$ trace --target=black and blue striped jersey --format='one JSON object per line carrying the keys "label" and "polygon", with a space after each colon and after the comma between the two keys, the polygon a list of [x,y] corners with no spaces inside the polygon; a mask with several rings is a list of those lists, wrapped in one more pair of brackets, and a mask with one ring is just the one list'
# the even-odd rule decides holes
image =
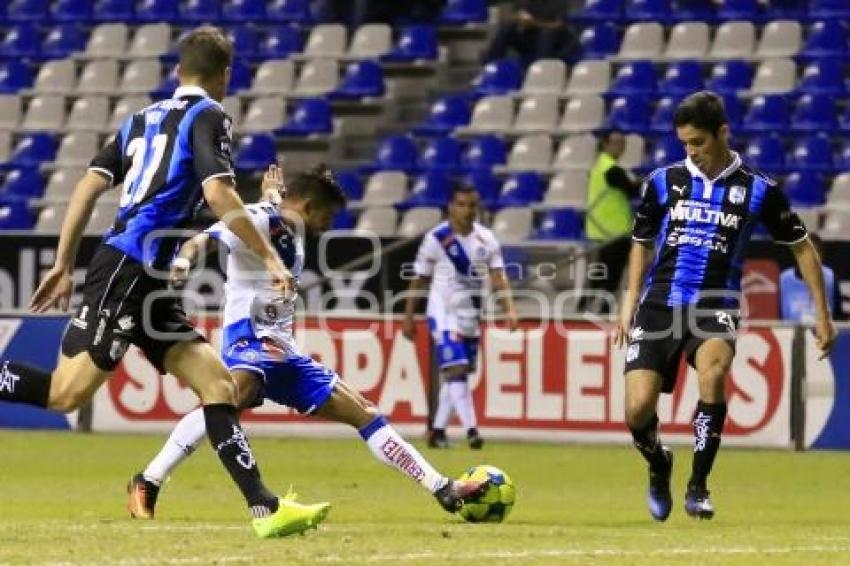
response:
{"label": "black and blue striped jersey", "polygon": [[119,249],[139,262],[159,268],[167,266],[183,238],[181,232],[190,222],[203,204],[202,184],[209,179],[220,176],[233,176],[231,153],[231,121],[220,104],[208,97],[202,88],[184,85],[176,90],[173,97],[153,104],[129,117],[114,137],[91,162],[90,169],[109,177],[114,185],[123,185],[120,204],[114,225],[104,236],[104,243]]}
{"label": "black and blue striped jersey", "polygon": [[655,256],[648,273],[641,301],[645,304],[673,307],[686,305],[738,307],[742,268],[747,245],[757,224],[762,221],[776,242],[792,244],[807,238],[806,227],[791,209],[788,200],[775,182],[742,164],[739,155],[733,152],[733,163],[713,180],[708,180],[689,159],[653,171],[644,183],[641,202],[635,216],[633,240],[640,242],[655,242]]}

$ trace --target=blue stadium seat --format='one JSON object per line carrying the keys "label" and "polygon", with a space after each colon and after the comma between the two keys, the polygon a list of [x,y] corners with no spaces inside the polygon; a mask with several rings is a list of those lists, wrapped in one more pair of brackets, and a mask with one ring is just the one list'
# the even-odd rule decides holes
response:
{"label": "blue stadium seat", "polygon": [[481,205],[488,210],[492,210],[497,206],[499,195],[501,188],[501,182],[495,174],[489,169],[474,169],[462,180],[467,184],[475,188],[479,195]]}
{"label": "blue stadium seat", "polygon": [[0,230],[31,230],[35,223],[35,217],[26,202],[22,201],[12,201],[0,204]]}
{"label": "blue stadium seat", "polygon": [[785,180],[783,186],[785,191],[791,202],[792,206],[799,207],[804,207],[819,206],[825,204],[826,200],[826,186],[821,175],[812,171],[803,171],[790,174]]}
{"label": "blue stadium seat", "polygon": [[824,135],[814,135],[797,140],[792,151],[791,156],[788,162],[790,169],[794,169],[802,171],[815,171],[825,173],[830,173],[834,170],[833,155],[833,149],[830,139]]}
{"label": "blue stadium seat", "polygon": [[769,8],[769,16],[774,19],[781,20],[781,19],[790,20],[804,20],[807,15],[807,10],[808,0],[771,0]]}
{"label": "blue stadium seat", "polygon": [[452,131],[457,127],[467,125],[471,117],[470,102],[467,94],[444,96],[432,105],[429,116],[424,123],[414,129],[415,134],[425,136],[444,135]]}
{"label": "blue stadium seat", "polygon": [[451,181],[446,171],[440,171],[432,170],[424,173],[415,179],[412,186],[410,195],[404,202],[396,204],[399,210],[406,210],[412,208],[421,206],[436,207],[444,207],[448,204]]}
{"label": "blue stadium seat", "polygon": [[183,23],[189,25],[196,25],[207,22],[218,22],[220,18],[220,2],[217,0],[189,0],[184,2],[180,2],[178,6],[178,19]]}
{"label": "blue stadium seat", "polygon": [[816,21],[811,27],[799,55],[804,58],[837,57],[845,57],[848,52],[848,30],[843,21],[837,20]]}
{"label": "blue stadium seat", "polygon": [[253,73],[250,65],[245,60],[234,58],[231,65],[230,81],[228,85],[227,94],[231,95],[240,90],[250,89]]}
{"label": "blue stadium seat", "polygon": [[377,150],[375,159],[372,164],[366,165],[360,169],[365,173],[369,173],[378,170],[395,170],[402,171],[406,173],[414,173],[417,169],[417,149],[416,144],[412,136],[399,134],[385,137],[380,143]]}
{"label": "blue stadium seat", "polygon": [[810,0],[809,7],[809,16],[814,19],[850,19],[850,7],[846,0]]}
{"label": "blue stadium seat", "polygon": [[577,23],[619,21],[623,15],[624,0],[586,0],[584,8],[578,13],[572,16],[572,20]]}
{"label": "blue stadium seat", "polygon": [[0,64],[0,94],[11,93],[15,93],[22,89],[31,87],[33,82],[33,77],[32,72],[29,66],[19,61],[10,61]]}
{"label": "blue stadium seat", "polygon": [[624,19],[629,22],[648,21],[656,21],[663,24],[668,24],[672,19],[672,8],[670,0],[632,0],[625,9],[625,14]]}
{"label": "blue stadium seat", "polygon": [[383,69],[377,62],[370,60],[363,60],[352,63],[347,67],[345,75],[337,89],[327,95],[332,99],[358,99],[370,97],[382,97],[385,93]]}
{"label": "blue stadium seat", "polygon": [[737,131],[741,126],[743,118],[743,109],[741,100],[737,95],[731,94],[721,94],[721,98],[723,99],[725,111],[730,128]]}
{"label": "blue stadium seat", "polygon": [[837,126],[837,109],[835,100],[831,95],[823,94],[806,94],[800,98],[791,119],[791,130],[806,132],[833,132]]}
{"label": "blue stadium seat", "polygon": [[41,48],[41,37],[35,25],[30,23],[23,23],[12,26],[7,31],[0,46],[0,53],[5,58],[15,59],[20,58],[26,58],[33,59],[38,58]]}
{"label": "blue stadium seat", "polygon": [[641,171],[649,171],[685,159],[686,155],[682,142],[676,136],[671,135],[658,138],[653,145],[646,161],[639,169]]}
{"label": "blue stadium seat", "polygon": [[275,142],[272,136],[266,134],[245,135],[239,140],[238,149],[234,161],[237,169],[250,171],[259,170],[264,170],[270,165],[277,162],[277,152]]}
{"label": "blue stadium seat", "polygon": [[846,134],[850,134],[850,103],[845,108],[838,120],[838,128],[842,133]]}
{"label": "blue stadium seat", "polygon": [[117,22],[126,23],[135,21],[135,4],[134,0],[98,0],[94,6],[92,11],[92,15],[95,22]]}
{"label": "blue stadium seat", "polygon": [[845,171],[850,172],[850,140],[843,142],[843,144],[836,153],[834,159],[835,170],[843,172]]}
{"label": "blue stadium seat", "polygon": [[748,62],[740,60],[729,60],[716,63],[713,67],[711,77],[705,87],[719,94],[734,94],[742,90],[746,90],[750,89],[753,78],[753,68]]}
{"label": "blue stadium seat", "polygon": [[461,144],[455,137],[437,137],[431,140],[419,156],[418,163],[419,167],[424,170],[435,170],[454,171],[459,169],[461,160]]}
{"label": "blue stadium seat", "polygon": [[90,22],[92,15],[92,0],[56,0],[52,5],[50,11],[50,16],[53,21],[58,23],[77,22]]}
{"label": "blue stadium seat", "polygon": [[331,226],[331,230],[353,230],[356,224],[356,217],[352,211],[344,208],[336,213],[332,220]]}
{"label": "blue stadium seat", "polygon": [[48,16],[49,0],[13,0],[6,5],[6,18],[12,22],[38,22],[46,20]]}
{"label": "blue stadium seat", "polygon": [[766,135],[756,137],[750,140],[744,152],[745,161],[760,171],[771,174],[782,173],[786,170],[785,161],[785,147],[782,138],[776,135]]}
{"label": "blue stadium seat", "polygon": [[674,22],[695,21],[702,21],[710,24],[717,22],[717,16],[715,6],[713,0],[674,0],[674,4],[672,12]]}
{"label": "blue stadium seat", "polygon": [[475,94],[480,96],[493,95],[504,95],[515,91],[520,88],[522,79],[522,71],[518,62],[514,59],[504,59],[489,62],[484,67],[472,83]]}
{"label": "blue stadium seat", "polygon": [[654,94],[657,89],[657,76],[654,65],[651,61],[635,61],[624,64],[617,73],[608,91],[611,96],[627,96],[645,94]]}
{"label": "blue stadium seat", "polygon": [[753,132],[766,132],[777,131],[782,132],[787,129],[788,123],[789,110],[787,101],[785,97],[781,95],[767,95],[754,98],[746,115],[743,121],[743,130]]}
{"label": "blue stadium seat", "polygon": [[0,187],[0,198],[7,202],[14,200],[20,200],[25,201],[31,198],[38,198],[44,195],[44,180],[36,167],[23,167],[10,170]]}
{"label": "blue stadium seat", "polygon": [[263,23],[266,19],[266,4],[265,0],[226,0],[223,4],[221,10],[222,17],[225,21],[234,22],[254,22]]}
{"label": "blue stadium seat", "polygon": [[38,167],[41,163],[53,161],[55,157],[57,149],[57,142],[49,133],[33,133],[22,138],[18,141],[12,153],[7,161],[0,166],[4,169],[21,168],[29,168]]}
{"label": "blue stadium seat", "polygon": [[468,146],[462,157],[461,165],[471,171],[483,169],[489,170],[496,165],[502,165],[506,163],[507,155],[507,150],[505,142],[503,138],[493,135],[483,135],[470,139]]}
{"label": "blue stadium seat", "polygon": [[135,14],[135,19],[137,22],[146,23],[165,22],[169,23],[178,21],[177,3],[172,0],[139,0],[136,5]]}
{"label": "blue stadium seat", "polygon": [[252,58],[257,54],[259,42],[259,32],[257,28],[252,25],[240,25],[236,24],[226,29],[226,34],[233,44],[235,57]]}
{"label": "blue stadium seat", "polygon": [[488,5],[487,0],[448,0],[445,4],[440,16],[440,23],[444,25],[455,25],[478,24],[488,23]]}
{"label": "blue stadium seat", "polygon": [[84,50],[88,39],[88,34],[80,24],[72,23],[67,23],[55,27],[48,33],[41,45],[41,57],[45,59],[64,58],[75,52]]}
{"label": "blue stadium seat", "polygon": [[603,59],[608,56],[616,54],[619,49],[621,40],[619,28],[613,24],[607,22],[588,27],[580,34],[579,41],[582,53],[581,59]]}
{"label": "blue stadium seat", "polygon": [[290,25],[282,25],[268,28],[266,36],[261,42],[258,49],[258,54],[260,59],[265,59],[288,58],[291,54],[303,51],[303,38],[299,29]]}
{"label": "blue stadium seat", "polygon": [[717,20],[724,21],[741,20],[755,22],[761,21],[762,18],[757,0],[721,0],[717,8]]}
{"label": "blue stadium seat", "polygon": [[162,100],[166,98],[170,98],[180,83],[176,74],[176,67],[166,73],[163,79],[157,88],[149,93],[150,97],[155,101]]}
{"label": "blue stadium seat", "polygon": [[502,190],[498,200],[498,207],[517,206],[527,206],[533,203],[540,202],[545,191],[545,187],[542,179],[538,174],[531,172],[521,172],[512,175],[507,179],[502,186]]}
{"label": "blue stadium seat", "polygon": [[696,61],[678,61],[670,64],[668,67],[664,77],[658,85],[659,92],[671,95],[686,95],[704,89],[704,85],[702,77],[702,69],[700,63]]}
{"label": "blue stadium seat", "polygon": [[583,236],[583,218],[581,212],[570,208],[562,208],[547,211],[539,226],[531,235],[531,239],[556,240],[580,240]]}
{"label": "blue stadium seat", "polygon": [[333,130],[333,124],[331,107],[326,100],[319,98],[301,100],[289,121],[281,128],[274,131],[276,135],[300,137],[321,134],[331,134]]}
{"label": "blue stadium seat", "polygon": [[802,93],[844,95],[847,91],[845,83],[845,66],[843,60],[834,58],[812,60],[804,69],[802,77],[797,86],[798,91]]}
{"label": "blue stadium seat", "polygon": [[650,120],[649,127],[649,131],[654,134],[664,134],[669,135],[674,132],[673,119],[675,111],[682,98],[681,96],[664,96],[658,103]]}
{"label": "blue stadium seat", "polygon": [[362,199],[364,194],[364,185],[360,176],[356,171],[348,170],[336,171],[335,176],[337,182],[343,190],[346,196],[349,201],[358,201]]}
{"label": "blue stadium seat", "polygon": [[309,25],[313,23],[314,19],[310,9],[310,4],[309,0],[274,0],[266,7],[266,17],[269,22],[284,23],[291,23],[305,25]]}
{"label": "blue stadium seat", "polygon": [[402,28],[396,45],[386,54],[382,55],[382,60],[393,62],[410,62],[418,60],[436,60],[438,54],[436,30],[433,26],[421,25],[410,25]]}
{"label": "blue stadium seat", "polygon": [[631,95],[619,97],[613,100],[610,110],[604,124],[605,129],[615,129],[630,133],[645,133],[648,126],[648,118],[650,114],[649,100],[644,96]]}

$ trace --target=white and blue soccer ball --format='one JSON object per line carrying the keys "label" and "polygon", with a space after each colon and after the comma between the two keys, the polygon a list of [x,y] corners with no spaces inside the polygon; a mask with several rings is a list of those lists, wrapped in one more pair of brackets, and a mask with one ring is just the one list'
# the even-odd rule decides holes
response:
{"label": "white and blue soccer ball", "polygon": [[477,465],[468,470],[458,479],[466,481],[478,481],[489,480],[489,487],[482,496],[476,499],[465,502],[458,512],[467,522],[502,522],[507,518],[515,502],[516,491],[513,481],[505,472],[493,466],[487,465]]}

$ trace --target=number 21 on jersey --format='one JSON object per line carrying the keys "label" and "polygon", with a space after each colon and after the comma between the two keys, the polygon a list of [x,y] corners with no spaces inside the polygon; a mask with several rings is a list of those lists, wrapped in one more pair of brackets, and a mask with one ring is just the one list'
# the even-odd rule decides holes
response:
{"label": "number 21 on jersey", "polygon": [[143,200],[149,189],[154,176],[159,167],[164,155],[169,137],[165,134],[158,134],[153,137],[150,144],[151,155],[149,159],[145,159],[149,149],[146,138],[138,137],[131,140],[126,147],[126,155],[132,159],[131,166],[125,177],[119,205],[121,209],[130,204],[137,204]]}

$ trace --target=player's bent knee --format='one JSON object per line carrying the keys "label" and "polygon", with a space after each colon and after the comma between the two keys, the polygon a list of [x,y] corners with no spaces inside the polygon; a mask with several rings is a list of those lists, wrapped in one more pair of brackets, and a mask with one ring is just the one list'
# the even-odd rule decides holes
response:
{"label": "player's bent knee", "polygon": [[203,404],[219,404],[219,403],[236,405],[236,401],[237,389],[235,384],[231,379],[218,377],[212,378],[212,377],[199,384],[197,393],[200,399]]}

